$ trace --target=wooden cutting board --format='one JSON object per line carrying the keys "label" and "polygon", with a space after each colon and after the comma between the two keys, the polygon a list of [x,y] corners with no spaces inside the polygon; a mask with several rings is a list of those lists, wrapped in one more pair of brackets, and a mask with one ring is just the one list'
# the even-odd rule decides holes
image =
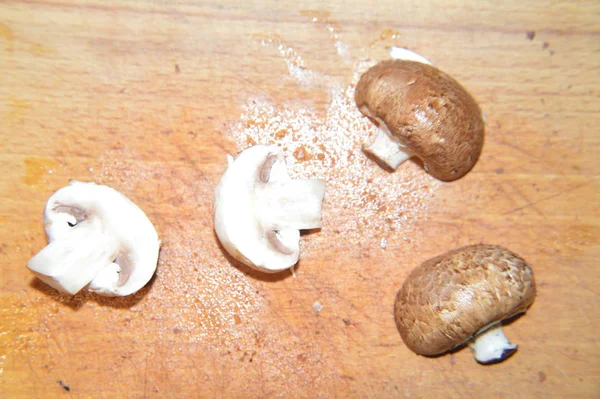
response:
{"label": "wooden cutting board", "polygon": [[[303,1],[201,2],[173,0],[123,1],[6,1],[0,4],[0,261],[0,398],[42,398],[337,397],[599,397],[600,365],[598,301],[600,121],[600,5],[594,1],[567,2],[383,1],[372,3]],[[462,245],[481,242],[504,245],[524,257],[534,267],[539,293],[531,310],[505,328],[510,338],[521,346],[517,354],[504,363],[488,367],[477,365],[468,349],[436,358],[420,357],[407,350],[395,328],[392,313],[393,297],[410,271],[426,259]],[[352,104],[353,85],[363,69],[386,57],[394,44],[417,51],[459,80],[478,100],[487,118],[486,142],[480,161],[466,177],[454,183],[439,183],[414,162],[406,162],[393,174],[368,161],[359,147],[372,128]],[[149,286],[130,298],[107,298],[85,293],[66,298],[34,279],[24,264],[46,245],[41,215],[47,198],[71,179],[107,184],[126,194],[148,214],[163,240],[157,274]],[[226,156],[256,143],[276,144],[284,149],[292,176],[328,179],[323,230],[302,235],[302,256],[294,279],[289,272],[265,276],[226,258],[212,230],[211,205],[213,189],[226,166]]]}

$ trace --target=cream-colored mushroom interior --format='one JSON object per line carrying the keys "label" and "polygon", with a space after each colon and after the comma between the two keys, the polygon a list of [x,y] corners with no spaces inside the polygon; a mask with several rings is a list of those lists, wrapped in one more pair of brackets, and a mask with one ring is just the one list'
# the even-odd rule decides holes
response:
{"label": "cream-colored mushroom interior", "polygon": [[[397,169],[399,165],[412,157],[412,153],[396,139],[395,139],[384,121],[377,117],[372,116],[368,117],[379,127],[376,136],[372,139],[370,143],[363,147],[363,151],[368,154],[373,156],[382,162],[387,166],[393,170]],[[364,113],[367,111],[363,110],[361,111]]]}
{"label": "cream-colored mushroom interior", "polygon": [[[83,222],[90,218],[94,211],[88,211],[76,206],[62,204],[58,204],[53,209],[53,211],[64,216],[69,229],[78,226]],[[129,255],[129,251],[126,249],[121,249],[117,257],[109,260],[117,264],[118,266],[118,281],[117,286],[121,286],[127,282],[132,271],[132,262]],[[60,237],[52,237],[56,239]],[[65,226],[60,227],[64,228]]]}
{"label": "cream-colored mushroom interior", "polygon": [[319,228],[321,224],[322,201],[325,189],[325,181],[313,179],[301,179],[291,180],[288,175],[284,159],[274,154],[268,157],[259,170],[259,182],[256,188],[256,202],[260,223],[265,231],[265,237],[273,249],[284,254],[291,254],[297,249],[299,237],[299,230]]}
{"label": "cream-colored mushroom interior", "polygon": [[117,286],[121,286],[127,282],[132,272],[132,260],[128,252],[128,251],[123,250],[117,257],[114,261],[114,263],[118,264],[120,268],[119,277],[118,281]]}
{"label": "cream-colored mushroom interior", "polygon": [[54,212],[62,214],[66,216],[71,216],[66,218],[66,221],[71,228],[80,223],[89,217],[89,213],[81,208],[75,206],[59,204],[53,208]]}

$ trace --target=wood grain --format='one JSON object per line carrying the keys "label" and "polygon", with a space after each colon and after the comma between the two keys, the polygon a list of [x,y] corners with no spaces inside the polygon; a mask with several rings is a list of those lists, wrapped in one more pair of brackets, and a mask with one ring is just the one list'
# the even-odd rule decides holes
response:
{"label": "wood grain", "polygon": [[[600,191],[600,6],[598,2],[381,1],[376,3],[300,1],[201,2],[173,0],[123,1],[6,1],[0,3],[0,256],[2,260],[0,320],[0,398],[106,397],[147,398],[230,397],[599,397],[600,353],[598,338]],[[466,177],[450,184],[437,183],[412,161],[391,175],[366,161],[357,146],[336,151],[336,143],[366,126],[347,107],[334,104],[331,96],[350,87],[362,61],[385,59],[390,45],[406,46],[424,55],[460,81],[477,98],[487,118],[486,141],[481,159]],[[392,320],[394,294],[414,266],[449,249],[478,241],[502,245],[523,256],[534,268],[539,292],[532,309],[505,329],[521,349],[505,363],[489,367],[477,366],[468,350],[432,359],[415,355],[404,346]],[[288,150],[307,138],[324,147],[323,161],[290,156],[293,175],[330,177],[323,231],[302,236],[303,252],[296,279],[287,274],[267,276],[252,272],[224,255],[211,228],[212,191],[225,167],[225,155],[248,145],[243,135],[251,131],[257,138],[273,116],[283,115]],[[24,264],[46,244],[41,215],[47,197],[71,179],[105,183],[123,192],[146,211],[164,241],[157,274],[149,286],[130,298],[104,298],[82,292],[73,298],[61,296],[34,279]],[[310,127],[291,127],[290,118],[310,122]],[[316,300],[324,306],[318,314],[312,309]]]}

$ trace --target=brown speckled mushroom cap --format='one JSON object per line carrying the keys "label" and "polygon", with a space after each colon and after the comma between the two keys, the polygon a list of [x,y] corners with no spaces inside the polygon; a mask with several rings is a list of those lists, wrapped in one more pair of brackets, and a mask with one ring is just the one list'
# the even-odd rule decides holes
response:
{"label": "brown speckled mushroom cap", "polygon": [[447,74],[430,65],[414,61],[391,60],[378,63],[361,76],[355,92],[355,100],[358,107],[363,114],[373,119],[381,119],[393,136],[415,156],[422,160],[427,171],[436,178],[445,181],[455,180],[463,176],[473,167],[482,150],[484,135],[484,124],[480,110],[475,100],[459,83]]}
{"label": "brown speckled mushroom cap", "polygon": [[429,260],[425,262],[411,273],[397,294],[394,311],[396,325],[406,345],[414,352],[424,355],[438,355],[466,342],[474,335],[492,325],[512,316],[523,312],[533,303],[536,291],[533,273],[528,264],[517,255],[499,246],[479,244],[460,248]]}

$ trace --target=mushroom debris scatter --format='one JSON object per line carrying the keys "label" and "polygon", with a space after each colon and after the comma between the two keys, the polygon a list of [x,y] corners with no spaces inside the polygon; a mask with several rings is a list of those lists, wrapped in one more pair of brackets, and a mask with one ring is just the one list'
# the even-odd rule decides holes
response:
{"label": "mushroom debris scatter", "polygon": [[305,62],[301,56],[291,47],[286,44],[281,37],[275,34],[256,34],[252,37],[254,42],[260,44],[265,47],[275,48],[282,58],[294,83],[301,87],[314,88],[321,88],[326,90],[330,90],[340,88],[341,84],[332,77],[306,67]]}
{"label": "mushroom debris scatter", "polygon": [[350,59],[351,49],[343,45],[337,24],[324,15],[311,15],[314,22],[324,25],[336,42],[336,49],[344,48],[343,54],[339,54],[344,60],[352,63],[353,83],[347,86],[325,73],[311,70],[300,55],[277,35],[254,35],[254,42],[268,48],[273,48],[280,54],[288,69],[290,76],[298,86],[321,89],[329,96],[325,110],[298,102],[281,105],[275,105],[263,98],[250,99],[244,106],[239,122],[229,129],[240,151],[257,144],[275,145],[282,148],[291,178],[317,178],[327,181],[327,193],[324,199],[322,228],[325,234],[311,234],[302,241],[303,256],[308,256],[312,247],[327,239],[331,246],[331,234],[343,233],[346,243],[357,243],[373,247],[381,246],[377,237],[392,231],[398,232],[388,239],[387,245],[413,245],[408,237],[413,222],[424,217],[429,203],[434,200],[439,181],[424,173],[416,163],[407,162],[400,173],[391,174],[382,170],[360,150],[369,140],[377,136],[379,129],[358,111],[354,98],[354,86],[364,71],[376,63],[369,58]]}
{"label": "mushroom debris scatter", "polygon": [[[335,232],[343,232],[347,239],[373,240],[372,245],[380,245],[377,235],[396,229],[400,234],[388,240],[388,244],[404,237],[411,230],[411,222],[425,214],[429,201],[434,198],[439,182],[421,171],[417,165],[410,163],[399,173],[391,174],[382,170],[360,151],[364,138],[376,134],[377,129],[355,108],[353,87],[335,90],[323,116],[314,108],[289,106],[277,107],[265,101],[253,100],[246,105],[240,121],[231,131],[240,150],[259,144],[271,144],[282,148],[292,178],[319,178],[327,181],[327,193],[323,210],[323,229]],[[304,250],[310,248],[312,242],[322,239],[315,235],[306,240]]]}
{"label": "mushroom debris scatter", "polygon": [[323,309],[323,305],[318,301],[315,301],[312,306],[314,312],[319,313]]}
{"label": "mushroom debris scatter", "polygon": [[387,237],[386,239],[385,237],[380,240],[380,246],[383,250],[384,249],[387,247]]}
{"label": "mushroom debris scatter", "polygon": [[329,34],[330,39],[331,39],[339,57],[345,62],[351,62],[352,60],[351,50],[348,44],[342,40],[342,30],[340,24],[332,18],[329,12],[321,10],[303,10],[299,12],[304,16],[309,17],[312,22],[322,26]]}

